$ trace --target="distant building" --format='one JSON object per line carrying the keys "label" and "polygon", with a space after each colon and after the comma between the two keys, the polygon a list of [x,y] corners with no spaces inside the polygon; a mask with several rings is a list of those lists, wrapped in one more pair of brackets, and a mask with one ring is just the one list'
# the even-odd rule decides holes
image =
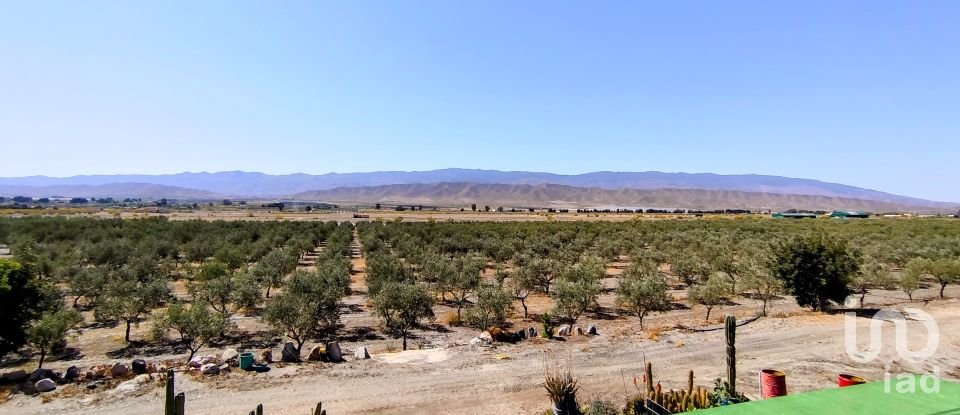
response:
{"label": "distant building", "polygon": [[862,211],[833,211],[830,215],[830,217],[835,218],[869,218],[870,214],[866,212]]}
{"label": "distant building", "polygon": [[804,219],[807,218],[817,218],[817,215],[815,213],[803,212],[777,212],[770,215],[774,218]]}

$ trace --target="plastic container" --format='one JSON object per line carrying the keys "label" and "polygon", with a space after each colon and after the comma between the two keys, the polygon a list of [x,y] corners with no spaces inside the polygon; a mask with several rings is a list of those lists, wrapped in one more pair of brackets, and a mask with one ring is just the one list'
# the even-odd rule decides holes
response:
{"label": "plastic container", "polygon": [[247,370],[251,368],[254,364],[254,354],[251,352],[244,352],[239,354],[239,367],[243,370]]}
{"label": "plastic container", "polygon": [[787,391],[785,377],[785,373],[776,370],[768,369],[764,369],[759,372],[760,395],[761,399],[783,396],[787,396]]}

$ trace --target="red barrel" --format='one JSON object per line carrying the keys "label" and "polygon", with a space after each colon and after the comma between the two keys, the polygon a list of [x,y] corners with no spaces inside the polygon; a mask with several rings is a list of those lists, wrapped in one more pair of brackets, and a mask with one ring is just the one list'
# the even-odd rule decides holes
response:
{"label": "red barrel", "polygon": [[840,373],[837,378],[837,383],[839,387],[844,387],[856,385],[866,383],[866,380],[863,378],[855,375]]}
{"label": "red barrel", "polygon": [[787,395],[785,376],[784,372],[770,369],[764,369],[759,372],[760,395],[761,399],[783,396]]}

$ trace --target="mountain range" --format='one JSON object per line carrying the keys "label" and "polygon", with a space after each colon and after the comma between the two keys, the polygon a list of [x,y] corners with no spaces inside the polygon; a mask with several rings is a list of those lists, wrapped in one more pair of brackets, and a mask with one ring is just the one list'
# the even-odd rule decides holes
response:
{"label": "mountain range", "polygon": [[380,201],[447,205],[451,204],[476,203],[518,206],[551,204],[558,206],[603,206],[683,208],[772,208],[896,210],[949,210],[957,208],[958,204],[921,199],[852,186],[815,180],[764,175],[723,175],[706,173],[622,172],[599,172],[571,175],[537,172],[464,169],[443,169],[426,171],[390,171],[359,173],[300,174],[276,175],[243,171],[186,173],[163,175],[92,175],[65,177],[32,176],[0,179],[0,195],[46,196],[125,197],[200,199],[227,197],[244,198],[292,198],[310,200],[368,203]]}

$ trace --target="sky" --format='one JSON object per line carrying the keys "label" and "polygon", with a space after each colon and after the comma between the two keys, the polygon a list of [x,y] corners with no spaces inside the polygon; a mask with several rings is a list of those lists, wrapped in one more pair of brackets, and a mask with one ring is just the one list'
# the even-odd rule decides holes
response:
{"label": "sky", "polygon": [[101,174],[239,170],[281,174],[433,169],[450,167],[540,171],[569,174],[597,171],[640,171],[749,173],[811,178],[943,201],[960,201],[956,164],[960,142],[960,1],[805,1],[801,2],[739,1],[353,1],[322,1],[4,2],[0,22],[0,176]]}

